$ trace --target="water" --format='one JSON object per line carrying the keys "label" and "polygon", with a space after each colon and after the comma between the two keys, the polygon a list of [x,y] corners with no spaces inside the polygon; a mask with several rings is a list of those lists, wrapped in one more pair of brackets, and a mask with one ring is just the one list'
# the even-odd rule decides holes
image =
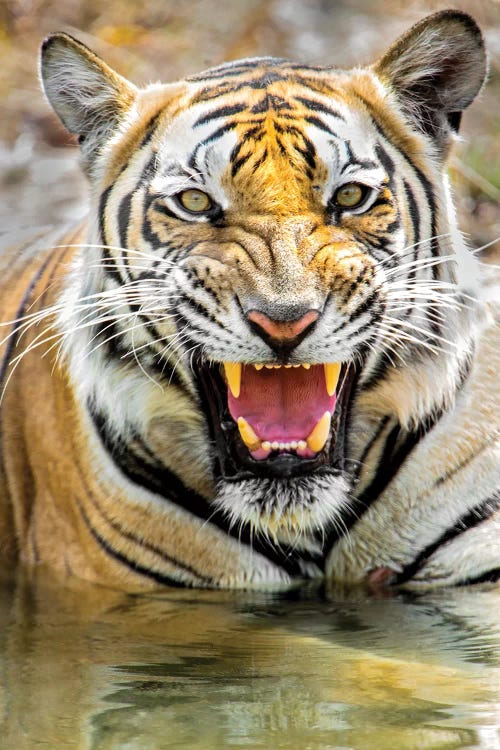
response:
{"label": "water", "polygon": [[344,594],[309,588],[285,594],[228,592],[168,591],[156,596],[130,596],[76,583],[65,590],[40,573],[35,581],[3,585],[0,591],[0,715],[3,719],[0,741],[1,750],[24,750],[35,748],[93,750],[135,750],[248,748],[306,750],[414,750],[500,747],[500,627],[498,623],[500,592],[456,590],[414,599],[401,596],[379,599],[360,593]]}

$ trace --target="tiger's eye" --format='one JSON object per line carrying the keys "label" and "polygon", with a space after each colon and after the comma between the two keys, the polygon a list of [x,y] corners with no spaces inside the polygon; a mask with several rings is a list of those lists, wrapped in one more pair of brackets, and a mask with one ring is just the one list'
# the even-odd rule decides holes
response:
{"label": "tiger's eye", "polygon": [[179,194],[178,198],[182,206],[189,211],[193,213],[201,213],[209,211],[212,206],[212,202],[209,196],[205,193],[196,189],[188,189]]}
{"label": "tiger's eye", "polygon": [[334,195],[334,202],[339,206],[349,208],[355,207],[361,204],[366,194],[366,191],[363,186],[356,183],[347,183],[339,188]]}

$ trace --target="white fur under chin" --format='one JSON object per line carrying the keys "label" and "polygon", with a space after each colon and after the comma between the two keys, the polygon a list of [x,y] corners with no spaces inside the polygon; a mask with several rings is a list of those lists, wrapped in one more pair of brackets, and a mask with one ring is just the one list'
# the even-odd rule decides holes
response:
{"label": "white fur under chin", "polygon": [[213,502],[227,517],[233,527],[238,528],[244,524],[249,524],[255,536],[262,536],[277,544],[282,543],[291,545],[297,548],[315,549],[319,551],[317,537],[320,537],[333,527],[342,525],[342,515],[349,506],[348,481],[343,477],[332,473],[321,476],[296,477],[287,479],[275,478],[264,479],[260,477],[233,482],[219,481],[216,498]]}

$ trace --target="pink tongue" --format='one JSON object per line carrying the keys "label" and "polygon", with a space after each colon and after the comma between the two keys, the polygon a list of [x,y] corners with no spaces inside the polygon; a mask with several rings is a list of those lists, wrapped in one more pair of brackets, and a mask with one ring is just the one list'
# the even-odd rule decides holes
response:
{"label": "pink tongue", "polygon": [[318,421],[326,411],[334,412],[336,397],[327,395],[323,365],[312,365],[308,371],[302,367],[298,368],[262,369],[258,371],[252,366],[244,365],[242,369],[240,397],[236,399],[228,388],[228,404],[231,415],[235,421],[241,416],[249,423],[261,441],[293,442],[306,439]]}

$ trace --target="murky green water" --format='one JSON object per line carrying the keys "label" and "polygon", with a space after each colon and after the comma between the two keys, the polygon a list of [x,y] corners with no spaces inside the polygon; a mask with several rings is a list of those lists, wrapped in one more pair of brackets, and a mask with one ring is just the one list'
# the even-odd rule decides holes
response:
{"label": "murky green water", "polygon": [[500,592],[459,590],[412,600],[403,598],[375,599],[361,594],[346,596],[309,589],[285,595],[214,592],[173,591],[160,596],[132,597],[81,585],[63,590],[42,576],[33,584],[3,585],[0,594],[0,705],[2,750],[33,748],[103,750],[159,750],[164,748],[223,749],[228,748],[289,748],[295,750],[408,750],[500,747]]}

